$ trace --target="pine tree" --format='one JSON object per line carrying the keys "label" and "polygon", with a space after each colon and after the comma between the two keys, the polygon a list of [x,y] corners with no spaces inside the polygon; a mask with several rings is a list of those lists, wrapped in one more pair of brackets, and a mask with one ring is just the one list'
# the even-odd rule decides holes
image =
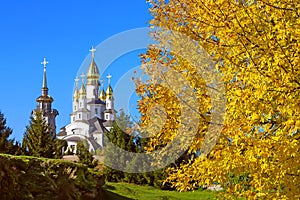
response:
{"label": "pine tree", "polygon": [[[125,149],[126,144],[123,131],[122,131],[115,121],[114,123],[113,121],[113,125],[110,131],[106,137],[110,140],[106,142],[108,144],[108,142],[112,143],[122,149]],[[108,164],[109,166],[124,165],[126,164],[124,158],[122,157],[118,157],[118,159],[114,159],[114,154],[117,152],[115,152],[113,147],[109,145],[108,145],[107,145],[104,150],[104,163]],[[124,178],[124,173],[115,169],[109,168],[111,167],[107,167],[103,170],[107,176],[107,180],[109,181],[116,182],[122,181]]]}
{"label": "pine tree", "polygon": [[66,140],[58,139],[54,139],[54,142],[55,154],[54,158],[57,158],[58,159],[63,157],[64,153],[63,154],[63,149],[66,149],[68,145],[67,146],[67,142]]}
{"label": "pine tree", "polygon": [[28,154],[33,156],[42,157],[53,158],[55,155],[55,142],[53,137],[46,122],[43,118],[41,113],[40,112],[36,112],[34,118],[32,115],[31,118],[30,125],[26,127],[26,131],[24,135],[23,142],[23,146],[27,153]]}
{"label": "pine tree", "polygon": [[[133,140],[132,139],[132,135],[126,134],[128,133],[132,133],[131,129],[133,125],[133,124],[128,115],[126,115],[124,111],[121,111],[114,122],[113,123],[112,127],[109,133],[107,133],[107,139],[110,140],[106,142],[107,144],[112,143],[121,149],[128,151],[130,151],[134,150]],[[122,156],[118,156],[117,160],[116,158],[115,160],[115,156],[116,153],[111,145],[107,145],[104,150],[104,162],[106,165],[113,166],[125,166],[126,164],[126,160],[127,159]],[[104,170],[108,181],[117,182],[126,180],[125,179],[125,173],[109,167],[106,167]]]}
{"label": "pine tree", "polygon": [[9,139],[9,137],[12,133],[12,129],[7,126],[6,125],[6,119],[4,118],[4,114],[0,112],[0,153],[3,153],[14,154],[15,149],[14,140],[15,139]]}
{"label": "pine tree", "polygon": [[[133,127],[133,123],[128,115],[121,111],[113,125],[110,131],[107,136],[108,142],[113,144],[123,150],[131,152],[140,153],[143,151],[140,142],[139,138],[134,135]],[[139,160],[135,159],[129,163],[127,162],[132,158],[126,157],[122,154],[118,155],[116,160],[116,155],[115,148],[109,145],[107,145],[104,150],[104,164],[111,166],[126,166],[126,169],[133,169],[137,167],[141,167]],[[126,182],[140,184],[148,184],[147,177],[146,179],[145,174],[125,173],[126,172],[116,170],[106,166],[105,170],[104,170],[108,181],[115,182]]]}
{"label": "pine tree", "polygon": [[92,168],[96,166],[97,164],[97,163],[94,159],[92,154],[89,152],[88,147],[87,141],[79,141],[77,142],[77,146],[76,155],[78,156],[79,160],[82,164],[87,165],[87,166]]}

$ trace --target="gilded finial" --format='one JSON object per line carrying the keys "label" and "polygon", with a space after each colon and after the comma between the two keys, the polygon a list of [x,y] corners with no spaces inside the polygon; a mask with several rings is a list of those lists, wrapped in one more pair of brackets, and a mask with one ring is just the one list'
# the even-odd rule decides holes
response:
{"label": "gilded finial", "polygon": [[92,58],[94,59],[95,54],[96,50],[93,45],[91,49],[90,50],[90,51],[92,54]]}
{"label": "gilded finial", "polygon": [[109,73],[106,78],[108,79],[108,85],[110,85],[110,80],[112,77]]}
{"label": "gilded finial", "polygon": [[100,82],[103,89],[104,89],[104,82],[106,82],[102,79],[101,78]]}
{"label": "gilded finial", "polygon": [[100,93],[100,97],[99,95],[100,100],[105,101],[106,97],[106,95],[104,91],[104,80],[102,80],[104,79],[100,80],[102,88],[101,92]]}
{"label": "gilded finial", "polygon": [[49,63],[46,59],[45,57],[42,63],[41,61],[42,66],[43,65],[44,65],[44,69],[46,69],[46,65]]}
{"label": "gilded finial", "polygon": [[84,73],[81,74],[82,84],[84,84],[84,80],[85,76]]}
{"label": "gilded finial", "polygon": [[86,91],[84,81],[85,76],[83,72],[81,76],[82,82],[81,87],[79,93],[80,96],[85,96],[86,95]]}
{"label": "gilded finial", "polygon": [[75,81],[76,90],[78,88],[78,84],[79,80],[78,76],[76,76]]}
{"label": "gilded finial", "polygon": [[111,97],[113,95],[113,91],[110,84],[110,81],[112,77],[109,73],[107,76],[108,82],[108,86],[106,92],[106,96]]}
{"label": "gilded finial", "polygon": [[75,88],[74,97],[75,99],[78,98],[79,93],[78,84],[79,80],[78,76],[76,76],[75,81]]}

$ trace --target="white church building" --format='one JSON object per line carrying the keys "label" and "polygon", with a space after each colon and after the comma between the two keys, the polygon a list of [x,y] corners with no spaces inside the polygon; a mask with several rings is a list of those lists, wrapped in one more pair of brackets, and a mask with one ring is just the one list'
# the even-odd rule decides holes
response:
{"label": "white church building", "polygon": [[77,142],[81,140],[85,140],[88,142],[89,150],[91,152],[104,147],[104,134],[109,131],[115,118],[116,112],[114,109],[114,102],[113,91],[110,85],[111,76],[107,75],[108,82],[106,91],[104,87],[104,81],[100,81],[100,75],[99,70],[95,62],[94,57],[96,49],[94,47],[90,50],[92,55],[92,60],[86,73],[81,75],[81,80],[76,76],[75,83],[76,87],[74,93],[72,101],[72,109],[73,111],[70,115],[71,123],[61,128],[57,136],[58,139],[62,139],[67,141],[68,146],[65,151],[69,150],[75,153],[76,151]]}

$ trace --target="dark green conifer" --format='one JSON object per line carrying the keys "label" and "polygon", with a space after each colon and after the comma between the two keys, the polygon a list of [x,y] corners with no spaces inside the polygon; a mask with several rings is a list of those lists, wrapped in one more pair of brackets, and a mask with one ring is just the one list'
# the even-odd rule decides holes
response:
{"label": "dark green conifer", "polygon": [[79,160],[81,163],[86,165],[91,168],[95,167],[97,164],[97,163],[94,159],[92,154],[89,152],[88,147],[87,141],[78,141],[77,144],[76,155],[78,156]]}
{"label": "dark green conifer", "polygon": [[0,112],[0,153],[13,154],[15,153],[16,147],[14,143],[14,139],[9,139],[9,137],[12,133],[13,132],[12,129],[7,126],[6,125],[6,119],[4,118],[4,114]]}
{"label": "dark green conifer", "polygon": [[[23,147],[26,151],[28,155],[40,157],[54,158],[55,156],[55,142],[49,127],[46,123],[46,122],[43,118],[41,113],[40,112],[36,112],[34,118],[32,115],[31,118],[30,125],[26,127],[26,131],[24,135],[23,142]],[[56,152],[59,153],[61,152]]]}

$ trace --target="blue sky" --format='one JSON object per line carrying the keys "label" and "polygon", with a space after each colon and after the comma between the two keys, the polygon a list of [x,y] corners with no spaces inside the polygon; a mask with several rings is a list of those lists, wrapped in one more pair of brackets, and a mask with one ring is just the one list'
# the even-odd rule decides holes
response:
{"label": "blue sky", "polygon": [[[41,93],[43,66],[40,64],[45,56],[49,62],[47,70],[49,93],[54,99],[53,107],[57,109],[60,113],[57,119],[57,129],[69,123],[69,117],[72,107],[72,94],[74,83],[74,79],[79,69],[89,58],[89,50],[92,45],[96,46],[111,37],[124,31],[147,26],[151,17],[148,10],[148,5],[144,0],[124,1],[116,0],[112,1],[92,0],[88,1],[70,0],[7,0],[0,3],[0,70],[1,74],[0,83],[0,111],[4,113],[8,124],[14,131],[12,137],[21,140],[25,131],[25,126],[29,124],[30,113],[36,106],[35,100]],[[101,55],[98,54],[96,61],[100,70],[105,76],[109,73],[113,74],[112,83],[113,87],[121,76],[130,69],[140,64],[138,55],[146,50],[136,50],[120,57],[108,66],[102,66],[97,60],[101,60]],[[115,43],[113,48],[107,51],[114,51]]]}

